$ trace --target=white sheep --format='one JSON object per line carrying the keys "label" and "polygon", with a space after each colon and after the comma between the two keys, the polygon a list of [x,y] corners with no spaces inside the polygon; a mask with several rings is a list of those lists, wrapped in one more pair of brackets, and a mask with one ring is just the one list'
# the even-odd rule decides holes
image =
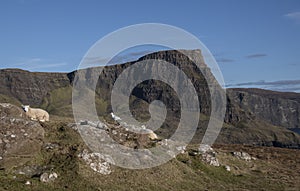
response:
{"label": "white sheep", "polygon": [[120,121],[121,119],[121,118],[117,116],[113,113],[111,113],[112,118],[116,121]]}
{"label": "white sheep", "polygon": [[158,136],[150,129],[142,129],[142,131],[147,132],[144,134],[147,134],[149,139],[152,140],[157,140],[158,138]]}
{"label": "white sheep", "polygon": [[33,120],[37,121],[37,120],[42,122],[49,121],[49,113],[46,111],[42,109],[36,108],[30,108],[30,106],[28,105],[22,105],[22,107],[25,112],[27,116],[31,118],[31,120]]}
{"label": "white sheep", "polygon": [[153,131],[149,133],[148,136],[150,140],[157,140],[158,138],[158,137]]}

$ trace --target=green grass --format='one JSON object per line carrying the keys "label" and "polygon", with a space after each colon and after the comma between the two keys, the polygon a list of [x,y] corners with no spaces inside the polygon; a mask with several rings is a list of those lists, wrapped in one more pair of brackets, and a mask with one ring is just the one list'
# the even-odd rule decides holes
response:
{"label": "green grass", "polygon": [[0,95],[0,103],[9,103],[19,106],[21,106],[21,102],[19,101],[15,98],[14,97],[1,94]]}
{"label": "green grass", "polygon": [[47,110],[50,114],[58,115],[63,116],[72,116],[71,103],[72,105],[72,87],[70,86],[67,87],[59,88],[52,91],[45,97],[40,107]]}
{"label": "green grass", "polygon": [[[203,163],[200,156],[191,156],[187,154],[180,154],[174,159],[163,165],[149,169],[137,170],[124,169],[116,166],[112,166],[112,173],[109,175],[102,175],[94,172],[82,161],[77,157],[78,153],[86,147],[79,134],[72,129],[68,127],[66,122],[60,121],[54,121],[42,124],[45,131],[45,143],[49,142],[58,144],[60,147],[49,151],[43,149],[29,164],[37,164],[43,166],[49,166],[51,170],[57,172],[59,177],[54,183],[43,183],[39,181],[38,177],[32,178],[18,175],[15,179],[13,175],[4,171],[0,171],[0,190],[206,190],[278,190],[283,190],[285,185],[284,183],[274,181],[266,176],[268,172],[257,170],[250,170],[252,164],[273,168],[272,164],[262,161],[247,162],[236,159],[228,153],[219,153],[218,157],[233,169],[232,172],[227,172],[223,166],[219,167],[214,167]],[[29,186],[24,184],[28,179],[33,183]],[[188,148],[197,148],[197,145],[192,145]],[[235,165],[240,171],[234,170]]]}

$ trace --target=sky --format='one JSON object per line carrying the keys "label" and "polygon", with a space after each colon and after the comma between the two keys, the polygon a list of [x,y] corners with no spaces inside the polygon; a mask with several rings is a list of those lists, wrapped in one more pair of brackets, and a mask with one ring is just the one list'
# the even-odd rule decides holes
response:
{"label": "sky", "polygon": [[[89,0],[1,0],[0,5],[0,68],[19,68],[31,71],[56,72],[69,72],[76,69],[85,54],[91,46],[106,35],[120,28],[135,24],[148,23],[161,23],[175,26],[184,29],[199,38],[213,54],[221,70],[227,87],[256,87],[281,91],[289,91],[300,92],[300,0],[294,0],[217,0],[163,1],[159,0],[143,1],[134,0],[122,1],[111,0],[107,1]],[[136,57],[141,56],[137,50]],[[149,51],[153,51],[150,47]]]}

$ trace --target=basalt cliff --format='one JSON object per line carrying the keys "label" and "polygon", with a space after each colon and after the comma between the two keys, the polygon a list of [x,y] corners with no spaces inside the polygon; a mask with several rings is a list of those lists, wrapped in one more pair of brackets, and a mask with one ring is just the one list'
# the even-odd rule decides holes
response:
{"label": "basalt cliff", "polygon": [[[226,112],[224,118],[224,126],[217,140],[218,143],[231,143],[285,147],[300,148],[300,136],[296,132],[300,125],[300,94],[292,93],[277,92],[260,89],[233,89],[226,89]],[[177,67],[186,74],[191,81],[197,93],[200,104],[200,111],[203,115],[199,122],[199,128],[193,140],[199,142],[207,124],[211,110],[210,92],[209,88],[213,88],[219,91],[224,91],[218,83],[202,58],[200,50],[186,51],[186,55],[179,51],[171,50],[157,52],[146,55],[136,61],[108,66],[101,68],[102,72],[101,75],[93,68],[85,69],[85,77],[92,83],[96,82],[95,99],[97,112],[101,116],[107,115],[111,112],[110,97],[113,86],[119,75],[127,68],[140,61],[155,60],[162,60],[172,64]],[[59,116],[72,117],[72,87],[78,71],[74,71],[69,73],[53,73],[31,72],[18,69],[2,69],[0,72],[0,102],[8,103],[12,103],[16,105],[25,104],[29,104],[33,107],[40,107],[47,110],[52,116]],[[148,80],[139,84],[133,89],[130,101],[130,106],[132,114],[138,119],[149,119],[148,105],[154,100],[161,100],[167,107],[168,111],[168,115],[163,127],[157,130],[158,134],[167,137],[174,132],[176,124],[178,124],[180,116],[180,102],[176,94],[169,85],[160,81],[152,80]],[[171,78],[180,82],[181,79],[176,74],[168,74],[167,78]],[[144,70],[152,72],[153,68],[148,68],[146,61]],[[162,68],[154,68],[157,70],[165,70]],[[195,61],[200,68],[195,65]],[[206,79],[209,78],[209,84]]]}

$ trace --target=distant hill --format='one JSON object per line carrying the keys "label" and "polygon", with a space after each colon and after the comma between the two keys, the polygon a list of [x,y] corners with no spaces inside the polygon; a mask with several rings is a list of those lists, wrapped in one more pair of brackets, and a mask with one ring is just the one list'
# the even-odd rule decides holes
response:
{"label": "distant hill", "polygon": [[[237,143],[259,145],[300,148],[300,136],[288,129],[299,128],[300,124],[300,94],[277,92],[259,89],[227,89],[227,101],[226,114],[224,120],[225,123],[217,142],[222,143]],[[18,105],[23,104],[29,104],[35,107],[40,107],[46,109],[52,115],[72,117],[72,85],[77,71],[66,73],[53,73],[31,72],[18,69],[4,69],[0,71],[0,102],[10,102]],[[200,103],[200,110],[203,115],[200,121],[198,130],[194,138],[194,142],[199,142],[207,125],[211,109],[211,105],[210,94],[208,86],[212,86],[217,89],[222,90],[210,70],[203,61],[200,50],[188,51],[189,56],[194,56],[201,67],[201,71],[197,67],[189,58],[178,51],[172,50],[168,51],[162,51],[146,55],[137,60],[138,61],[152,59],[159,60],[163,60],[173,64],[182,70],[191,80],[197,92]],[[158,129],[157,133],[163,136],[167,137],[175,131],[174,127],[178,124],[180,116],[180,104],[175,92],[167,85],[159,81],[149,80],[140,84],[134,89],[130,100],[132,112],[135,117],[144,120],[149,118],[148,105],[154,100],[159,99],[167,105],[168,111],[168,117],[162,128]],[[95,77],[98,81],[96,89],[96,99],[95,99],[98,115],[105,116],[111,112],[110,99],[111,92],[113,85],[117,78],[128,66],[132,65],[137,61],[122,64],[107,66],[103,69],[102,74],[99,78],[93,68],[85,69],[87,74]],[[213,83],[208,84],[200,71],[204,72],[210,78]],[[145,70],[152,70],[149,68],[145,65]]]}

